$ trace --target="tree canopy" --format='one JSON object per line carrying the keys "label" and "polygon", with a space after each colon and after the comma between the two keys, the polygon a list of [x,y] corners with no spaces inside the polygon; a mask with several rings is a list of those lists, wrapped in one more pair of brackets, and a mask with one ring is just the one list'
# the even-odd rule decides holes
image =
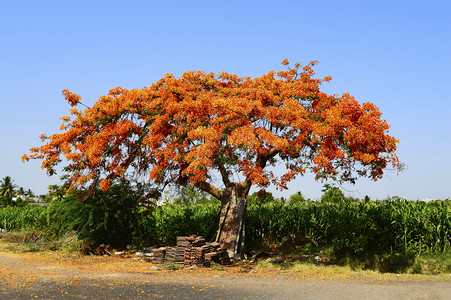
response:
{"label": "tree canopy", "polygon": [[[240,187],[246,197],[252,184],[265,187],[272,183],[283,189],[290,180],[310,170],[319,178],[334,178],[341,181],[353,181],[360,175],[376,180],[382,177],[385,167],[401,168],[400,163],[395,153],[398,140],[388,134],[389,126],[376,106],[368,102],[361,104],[348,94],[330,95],[320,91],[320,84],[332,79],[328,76],[322,79],[314,78],[314,61],[304,67],[297,63],[292,69],[285,59],[282,63],[288,70],[276,72],[272,71],[258,78],[242,77],[224,72],[218,74],[195,71],[186,72],[179,79],[168,73],[163,78],[147,87],[129,90],[118,87],[101,96],[95,104],[82,110],[75,108],[70,109],[71,116],[62,117],[61,132],[49,136],[41,135],[44,145],[30,150],[32,154],[24,155],[22,160],[43,159],[42,167],[50,174],[55,173],[55,166],[64,161],[68,161],[63,170],[71,174],[72,186],[85,185],[99,185],[101,189],[107,190],[113,178],[133,175],[146,175],[151,182],[162,184],[185,184],[189,182],[219,199],[221,195],[220,187]],[[81,97],[65,89],[63,94],[72,107],[80,103]],[[266,167],[283,162],[286,168],[282,174],[275,174]],[[215,185],[213,172],[220,174],[221,186]]]}

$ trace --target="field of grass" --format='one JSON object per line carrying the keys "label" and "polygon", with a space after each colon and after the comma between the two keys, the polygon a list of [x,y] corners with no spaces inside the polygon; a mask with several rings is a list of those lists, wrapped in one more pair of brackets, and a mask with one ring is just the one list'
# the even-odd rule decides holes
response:
{"label": "field of grass", "polygon": [[[301,265],[316,264],[311,258],[321,253],[327,256],[330,264],[363,270],[376,270],[382,272],[429,274],[451,273],[451,200],[424,202],[397,200],[396,201],[342,202],[310,201],[291,204],[278,201],[248,204],[246,220],[246,248],[249,255],[261,251],[284,256],[310,256]],[[119,237],[124,239],[123,247],[131,243],[137,246],[143,246],[155,244],[174,245],[176,236],[195,234],[204,236],[208,234],[219,210],[219,204],[214,202],[201,204],[169,204],[156,207],[150,214],[147,210],[124,207],[125,212],[111,211],[111,206],[97,205],[93,202],[80,202],[74,198],[53,203],[47,207],[28,206],[22,207],[9,207],[0,209],[0,227],[9,231],[39,232],[32,238],[21,242],[24,251],[37,251],[44,245],[52,244],[49,248],[61,249],[65,243],[62,239],[70,232],[78,232],[78,238],[100,243],[108,243],[110,237]],[[121,246],[121,239],[115,241],[117,246]],[[285,266],[296,264],[287,260]],[[123,232],[125,227],[130,236]]]}

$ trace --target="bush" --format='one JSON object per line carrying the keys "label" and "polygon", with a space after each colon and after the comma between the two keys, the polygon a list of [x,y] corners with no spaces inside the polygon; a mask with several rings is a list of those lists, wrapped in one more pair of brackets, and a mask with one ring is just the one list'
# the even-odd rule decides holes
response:
{"label": "bush", "polygon": [[289,199],[289,203],[292,204],[301,203],[306,201],[304,197],[303,197],[301,192],[297,192],[297,193],[290,196]]}
{"label": "bush", "polygon": [[48,230],[55,236],[60,237],[71,230],[75,230],[80,238],[99,244],[103,243],[118,246],[125,246],[138,239],[143,239],[153,226],[151,220],[149,220],[144,210],[138,206],[139,200],[144,193],[143,189],[139,187],[134,187],[127,183],[112,184],[110,191],[105,191],[97,190],[92,195],[87,192],[81,191],[75,191],[63,196],[53,199],[48,208],[47,214]]}

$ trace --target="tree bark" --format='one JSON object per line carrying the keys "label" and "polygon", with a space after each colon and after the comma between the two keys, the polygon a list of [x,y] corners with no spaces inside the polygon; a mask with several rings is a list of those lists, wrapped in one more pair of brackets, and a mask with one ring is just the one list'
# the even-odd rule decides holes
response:
{"label": "tree bark", "polygon": [[221,244],[221,247],[226,248],[229,253],[229,256],[236,258],[242,258],[243,256],[245,233],[246,198],[239,193],[239,188],[235,186],[224,189],[221,196],[221,208],[219,222],[219,227],[216,236],[215,241]]}

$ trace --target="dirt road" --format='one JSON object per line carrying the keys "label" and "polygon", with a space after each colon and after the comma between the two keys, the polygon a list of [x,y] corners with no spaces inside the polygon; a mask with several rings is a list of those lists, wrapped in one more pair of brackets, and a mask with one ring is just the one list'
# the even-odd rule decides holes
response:
{"label": "dirt road", "polygon": [[0,252],[0,299],[354,299],[451,299],[451,277],[416,277],[404,275],[367,275],[359,273],[335,274],[258,269],[251,269],[241,266],[220,270],[208,269],[171,271],[167,270],[150,270],[151,264],[139,262],[131,258],[66,256],[60,254],[22,253]]}

